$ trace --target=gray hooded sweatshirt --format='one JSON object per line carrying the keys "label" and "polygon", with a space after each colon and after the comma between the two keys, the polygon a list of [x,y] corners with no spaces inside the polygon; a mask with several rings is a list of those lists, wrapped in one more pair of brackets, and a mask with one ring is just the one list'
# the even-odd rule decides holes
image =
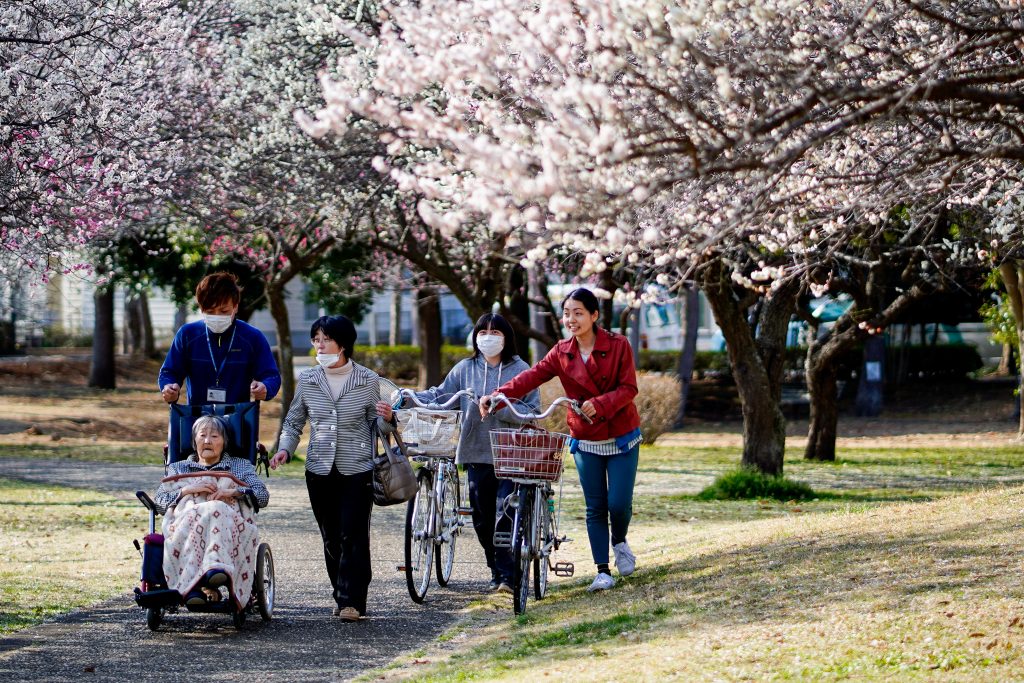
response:
{"label": "gray hooded sweatshirt", "polygon": [[[416,393],[417,399],[422,402],[437,402],[442,403],[459,390],[472,388],[478,397],[492,393],[501,385],[529,368],[528,364],[515,355],[510,361],[493,367],[488,364],[482,354],[462,360],[454,366],[441,385]],[[493,464],[489,433],[491,429],[520,426],[523,422],[505,407],[481,420],[477,403],[472,403],[464,396],[459,399],[463,420],[456,462],[460,464]],[[539,390],[534,389],[521,400],[524,405],[516,404],[519,412],[537,412],[540,404]]]}

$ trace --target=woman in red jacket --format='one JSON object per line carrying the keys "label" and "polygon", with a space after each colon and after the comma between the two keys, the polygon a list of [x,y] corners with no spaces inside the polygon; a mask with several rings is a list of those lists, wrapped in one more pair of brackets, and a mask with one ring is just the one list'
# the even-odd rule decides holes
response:
{"label": "woman in red jacket", "polygon": [[[597,327],[598,300],[590,290],[579,288],[570,293],[562,303],[563,323],[573,337],[561,341],[536,365],[498,388],[497,392],[517,399],[554,377],[558,377],[567,396],[580,401],[582,410],[593,422],[589,424],[571,410],[566,415],[572,438],[570,442],[587,507],[587,531],[598,574],[588,590],[597,591],[610,588],[616,583],[609,570],[609,527],[616,568],[621,576],[628,576],[634,571],[636,559],[625,539],[632,513],[632,500],[641,438],[639,416],[633,400],[638,392],[632,349],[625,338]],[[487,411],[490,396],[481,399],[481,412]]]}

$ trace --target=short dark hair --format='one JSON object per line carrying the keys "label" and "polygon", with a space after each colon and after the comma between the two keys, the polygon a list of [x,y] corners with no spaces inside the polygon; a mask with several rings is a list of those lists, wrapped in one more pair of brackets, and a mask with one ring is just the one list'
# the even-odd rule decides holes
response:
{"label": "short dark hair", "polygon": [[504,337],[504,344],[501,353],[501,363],[510,362],[516,355],[516,338],[515,333],[509,322],[501,315],[494,313],[483,314],[477,321],[472,331],[472,345],[474,352],[474,358],[479,357],[481,353],[477,345],[476,336],[482,330],[490,328],[501,332]]}
{"label": "short dark hair", "polygon": [[595,294],[586,288],[580,287],[569,293],[563,300],[560,307],[564,309],[566,302],[570,300],[576,301],[582,304],[588,312],[592,314],[599,312],[599,303]]}
{"label": "short dark hair", "polygon": [[354,323],[345,316],[338,315],[336,316],[322,316],[313,323],[310,330],[310,339],[314,339],[318,331],[322,331],[325,336],[337,343],[342,350],[346,359],[351,359],[353,354],[357,335]]}
{"label": "short dark hair", "polygon": [[196,287],[195,296],[201,310],[207,310],[218,306],[224,303],[239,304],[241,297],[241,289],[238,283],[238,277],[231,273],[225,272],[218,272],[205,276]]}

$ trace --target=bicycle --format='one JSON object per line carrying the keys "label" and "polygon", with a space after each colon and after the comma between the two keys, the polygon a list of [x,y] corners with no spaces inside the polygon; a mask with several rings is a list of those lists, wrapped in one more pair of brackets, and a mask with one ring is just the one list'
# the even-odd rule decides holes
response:
{"label": "bicycle", "polygon": [[471,510],[463,505],[460,481],[455,458],[461,428],[462,410],[447,410],[463,396],[476,400],[472,390],[459,391],[443,404],[421,403],[412,391],[403,388],[399,396],[409,399],[418,409],[398,410],[399,431],[407,453],[414,461],[422,463],[417,473],[417,493],[408,503],[405,530],[404,564],[398,568],[405,573],[408,590],[413,601],[422,604],[429,587],[432,566],[436,564],[437,583],[443,587],[448,585],[453,570],[457,539],[464,525],[461,517],[471,514]]}
{"label": "bicycle", "polygon": [[[533,564],[533,591],[536,599],[543,599],[547,591],[549,569],[557,576],[572,577],[575,565],[571,562],[552,562],[552,555],[562,544],[571,540],[559,533],[561,501],[561,476],[569,435],[540,429],[505,428],[492,430],[490,435],[495,474],[499,478],[512,480],[516,485],[503,504],[503,514],[508,515],[512,509],[512,527],[510,532],[494,532],[494,546],[513,549],[513,606],[516,616],[525,612],[530,590],[530,569]],[[493,394],[488,409],[493,412],[497,403],[503,402],[518,418],[532,422],[542,420],[551,414],[558,405],[566,405],[587,421],[591,421],[582,411],[577,401],[564,397],[555,400],[542,414],[520,413],[508,398],[501,394]],[[559,482],[558,500],[556,505],[553,484]]]}

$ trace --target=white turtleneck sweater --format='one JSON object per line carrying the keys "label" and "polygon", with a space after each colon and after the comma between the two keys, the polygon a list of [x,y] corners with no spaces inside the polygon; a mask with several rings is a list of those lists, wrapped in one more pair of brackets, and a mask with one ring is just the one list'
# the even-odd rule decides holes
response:
{"label": "white turtleneck sweater", "polygon": [[325,368],[326,378],[331,391],[332,397],[336,402],[345,391],[351,379],[352,375],[353,365],[351,361],[347,361],[344,365],[334,368]]}

